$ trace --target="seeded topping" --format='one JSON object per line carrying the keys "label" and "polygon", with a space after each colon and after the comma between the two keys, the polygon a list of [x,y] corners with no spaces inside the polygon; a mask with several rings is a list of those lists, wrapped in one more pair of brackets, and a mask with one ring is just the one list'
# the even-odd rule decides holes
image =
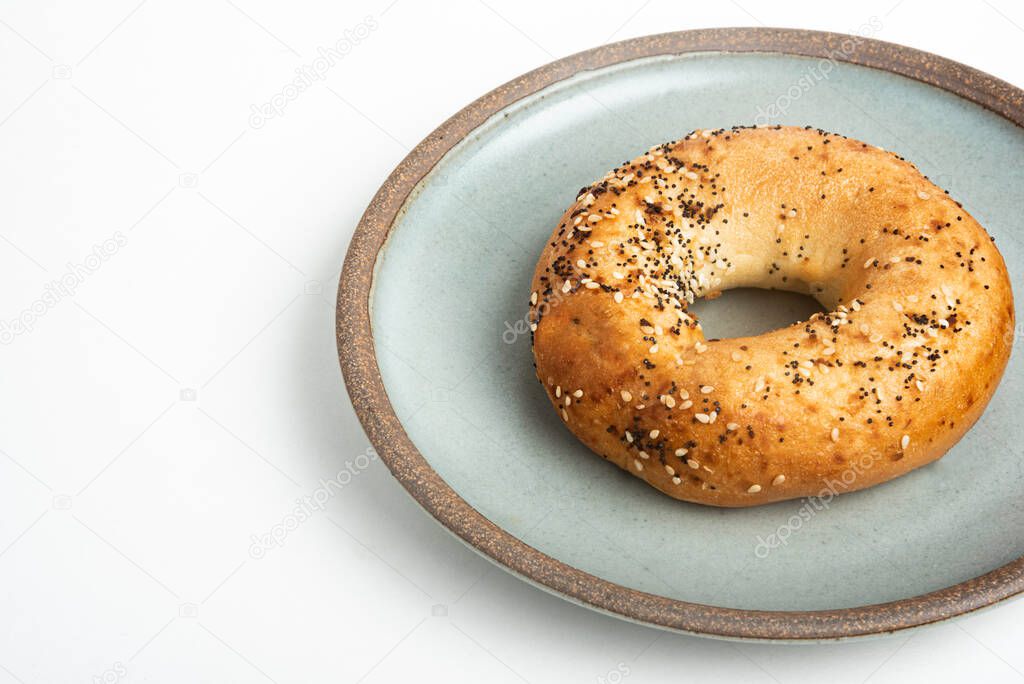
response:
{"label": "seeded topping", "polygon": [[[860,446],[875,434],[889,462],[899,461],[921,428],[907,419],[907,408],[922,412],[929,402],[942,411],[950,375],[962,372],[949,357],[965,345],[985,346],[976,333],[983,308],[973,304],[1002,276],[991,246],[957,204],[925,181],[921,190],[865,176],[856,155],[864,150],[875,165],[887,164],[909,174],[917,171],[898,155],[810,127],[779,163],[795,164],[809,184],[821,178],[821,194],[781,185],[771,187],[771,207],[749,205],[766,200],[746,187],[730,187],[728,149],[735,141],[765,132],[739,128],[694,131],[682,140],[658,145],[583,188],[551,238],[529,296],[530,341],[536,342],[553,311],[559,312],[555,339],[573,343],[544,366],[546,390],[573,431],[585,431],[597,420],[608,444],[587,443],[625,467],[658,461],[642,478],[691,491],[755,494],[788,482],[784,495],[804,485],[807,477],[771,455],[794,449],[821,474],[849,463]],[[827,309],[776,333],[772,347],[742,339],[710,340],[689,308],[698,299],[711,299],[738,283],[808,293]],[[835,216],[861,215],[861,207],[901,205],[915,221],[872,219],[860,237],[837,233]],[[607,318],[622,333],[608,340],[592,333]],[[762,470],[755,475],[746,462],[735,463],[733,454],[756,459]],[[949,430],[962,419],[955,414],[941,417]],[[571,356],[577,349],[592,356],[583,364]],[[736,469],[748,469],[745,483]]]}

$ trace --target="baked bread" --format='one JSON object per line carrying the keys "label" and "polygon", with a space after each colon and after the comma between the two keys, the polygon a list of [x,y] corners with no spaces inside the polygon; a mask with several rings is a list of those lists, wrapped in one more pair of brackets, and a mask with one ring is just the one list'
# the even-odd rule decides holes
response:
{"label": "baked bread", "polygon": [[[737,507],[859,489],[883,482],[937,459],[956,443],[979,417],[998,384],[1010,352],[1014,319],[1012,295],[1004,261],[984,229],[963,208],[901,157],[868,144],[816,129],[776,126],[695,131],[681,140],[660,145],[582,190],[558,223],[538,262],[532,284],[530,316],[537,375],[563,422],[592,450],[673,498],[718,506]],[[827,311],[797,324],[753,337],[707,340],[687,305],[737,286],[788,290],[813,295]]]}

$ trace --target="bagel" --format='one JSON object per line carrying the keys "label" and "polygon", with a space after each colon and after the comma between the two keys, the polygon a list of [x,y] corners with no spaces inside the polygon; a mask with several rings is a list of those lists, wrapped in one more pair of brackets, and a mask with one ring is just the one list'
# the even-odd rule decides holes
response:
{"label": "bagel", "polygon": [[[533,277],[529,317],[537,376],[563,422],[588,448],[673,498],[715,506],[738,507],[861,489],[892,479],[941,457],[978,419],[996,388],[1010,354],[1014,316],[1011,287],[1003,259],[983,227],[908,161],[881,148],[818,129],[776,126],[695,131],[682,139],[657,146],[580,191],[542,251]],[[687,305],[738,286],[785,290],[812,295],[826,311],[793,325],[756,336],[707,340]]]}

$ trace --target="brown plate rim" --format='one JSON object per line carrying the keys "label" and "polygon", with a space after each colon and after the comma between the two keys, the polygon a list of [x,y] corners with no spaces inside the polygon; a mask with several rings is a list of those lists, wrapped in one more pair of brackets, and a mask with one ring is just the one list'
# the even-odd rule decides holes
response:
{"label": "brown plate rim", "polygon": [[369,439],[395,477],[421,506],[460,539],[512,573],[570,600],[639,623],[687,633],[727,638],[807,641],[839,639],[896,632],[975,611],[1024,592],[1024,556],[986,574],[931,593],[890,602],[843,609],[806,611],[771,611],[738,609],[686,602],[631,589],[574,568],[535,549],[498,526],[462,499],[432,468],[407,435],[388,398],[378,366],[372,336],[369,303],[376,260],[395,218],[418,183],[450,149],[495,113],[517,101],[577,73],[647,57],[705,52],[765,52],[829,59],[883,70],[930,84],[978,104],[1024,128],[1024,91],[1001,80],[952,60],[896,44],[851,35],[795,29],[759,28],[717,28],[676,32],[634,38],[565,57],[509,81],[469,104],[434,130],[407,155],[378,190],[358,224],[344,262],[337,295],[336,338],[340,363],[351,401]]}

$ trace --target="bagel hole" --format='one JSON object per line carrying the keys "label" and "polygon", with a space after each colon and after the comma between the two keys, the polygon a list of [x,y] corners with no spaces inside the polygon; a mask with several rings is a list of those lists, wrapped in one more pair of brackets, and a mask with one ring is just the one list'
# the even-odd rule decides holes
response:
{"label": "bagel hole", "polygon": [[756,336],[806,320],[815,313],[826,311],[817,300],[810,296],[790,291],[749,288],[739,288],[724,291],[714,299],[698,299],[689,308],[700,322],[707,340]]}

